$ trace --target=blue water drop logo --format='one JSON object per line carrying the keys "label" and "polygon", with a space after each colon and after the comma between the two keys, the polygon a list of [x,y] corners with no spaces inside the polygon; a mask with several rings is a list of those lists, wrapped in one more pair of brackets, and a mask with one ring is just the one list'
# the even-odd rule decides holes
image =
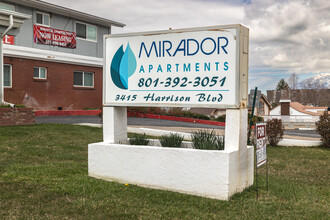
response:
{"label": "blue water drop logo", "polygon": [[116,52],[112,60],[111,65],[111,71],[110,69],[112,79],[115,85],[119,88],[127,90],[128,88],[128,80],[134,73],[136,69],[137,65],[135,56],[128,42],[125,52],[123,50],[123,45],[120,46],[120,47]]}

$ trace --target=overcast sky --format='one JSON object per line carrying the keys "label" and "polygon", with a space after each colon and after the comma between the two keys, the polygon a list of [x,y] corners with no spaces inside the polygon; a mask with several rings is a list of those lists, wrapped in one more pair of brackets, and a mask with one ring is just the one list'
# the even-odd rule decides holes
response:
{"label": "overcast sky", "polygon": [[264,91],[268,89],[275,89],[277,82],[282,78],[286,79],[293,73],[299,74],[299,79],[303,79],[314,74],[330,72],[330,0],[324,0],[197,0],[71,0],[43,0],[49,2],[120,22],[127,25],[123,28],[113,28],[113,33],[124,33],[142,31],[158,30],[216,25],[241,23],[250,28],[250,62],[249,89],[256,86]]}

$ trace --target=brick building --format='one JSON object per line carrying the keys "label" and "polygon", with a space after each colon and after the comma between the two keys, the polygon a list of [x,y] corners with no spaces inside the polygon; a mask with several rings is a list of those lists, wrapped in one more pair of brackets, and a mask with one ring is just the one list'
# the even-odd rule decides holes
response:
{"label": "brick building", "polygon": [[6,24],[1,21],[1,17],[5,17],[12,13],[19,15],[28,15],[32,17],[23,23],[20,29],[13,28],[4,39],[4,98],[6,102],[20,104],[40,110],[62,110],[92,108],[99,108],[102,104],[103,35],[111,33],[111,26],[124,27],[124,24],[38,0],[6,0],[0,2],[0,33],[6,29]]}

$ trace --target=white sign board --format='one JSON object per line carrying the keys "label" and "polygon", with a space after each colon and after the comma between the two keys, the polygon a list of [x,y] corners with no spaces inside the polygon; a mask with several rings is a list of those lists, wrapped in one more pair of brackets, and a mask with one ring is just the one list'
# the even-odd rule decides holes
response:
{"label": "white sign board", "polygon": [[256,127],[256,157],[257,167],[258,167],[266,163],[267,159],[266,148],[267,139],[266,141],[266,124],[264,123],[257,123],[255,129]]}
{"label": "white sign board", "polygon": [[240,36],[239,32],[240,24],[230,26],[174,30],[126,34],[109,35],[105,37],[104,99],[104,106],[161,106],[184,107],[194,106],[201,107],[221,107],[238,108],[240,96],[239,57]]}

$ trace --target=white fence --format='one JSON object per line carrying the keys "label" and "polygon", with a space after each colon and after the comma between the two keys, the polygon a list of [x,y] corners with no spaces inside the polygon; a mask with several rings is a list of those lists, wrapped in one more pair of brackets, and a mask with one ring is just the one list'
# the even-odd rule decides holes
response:
{"label": "white fence", "polygon": [[319,120],[319,116],[287,116],[275,115],[272,115],[268,116],[261,116],[263,117],[265,121],[270,120],[276,118],[276,119],[280,119],[285,123],[294,123],[298,122],[299,123],[304,122],[308,123],[308,122],[312,123],[312,122],[314,123]]}

